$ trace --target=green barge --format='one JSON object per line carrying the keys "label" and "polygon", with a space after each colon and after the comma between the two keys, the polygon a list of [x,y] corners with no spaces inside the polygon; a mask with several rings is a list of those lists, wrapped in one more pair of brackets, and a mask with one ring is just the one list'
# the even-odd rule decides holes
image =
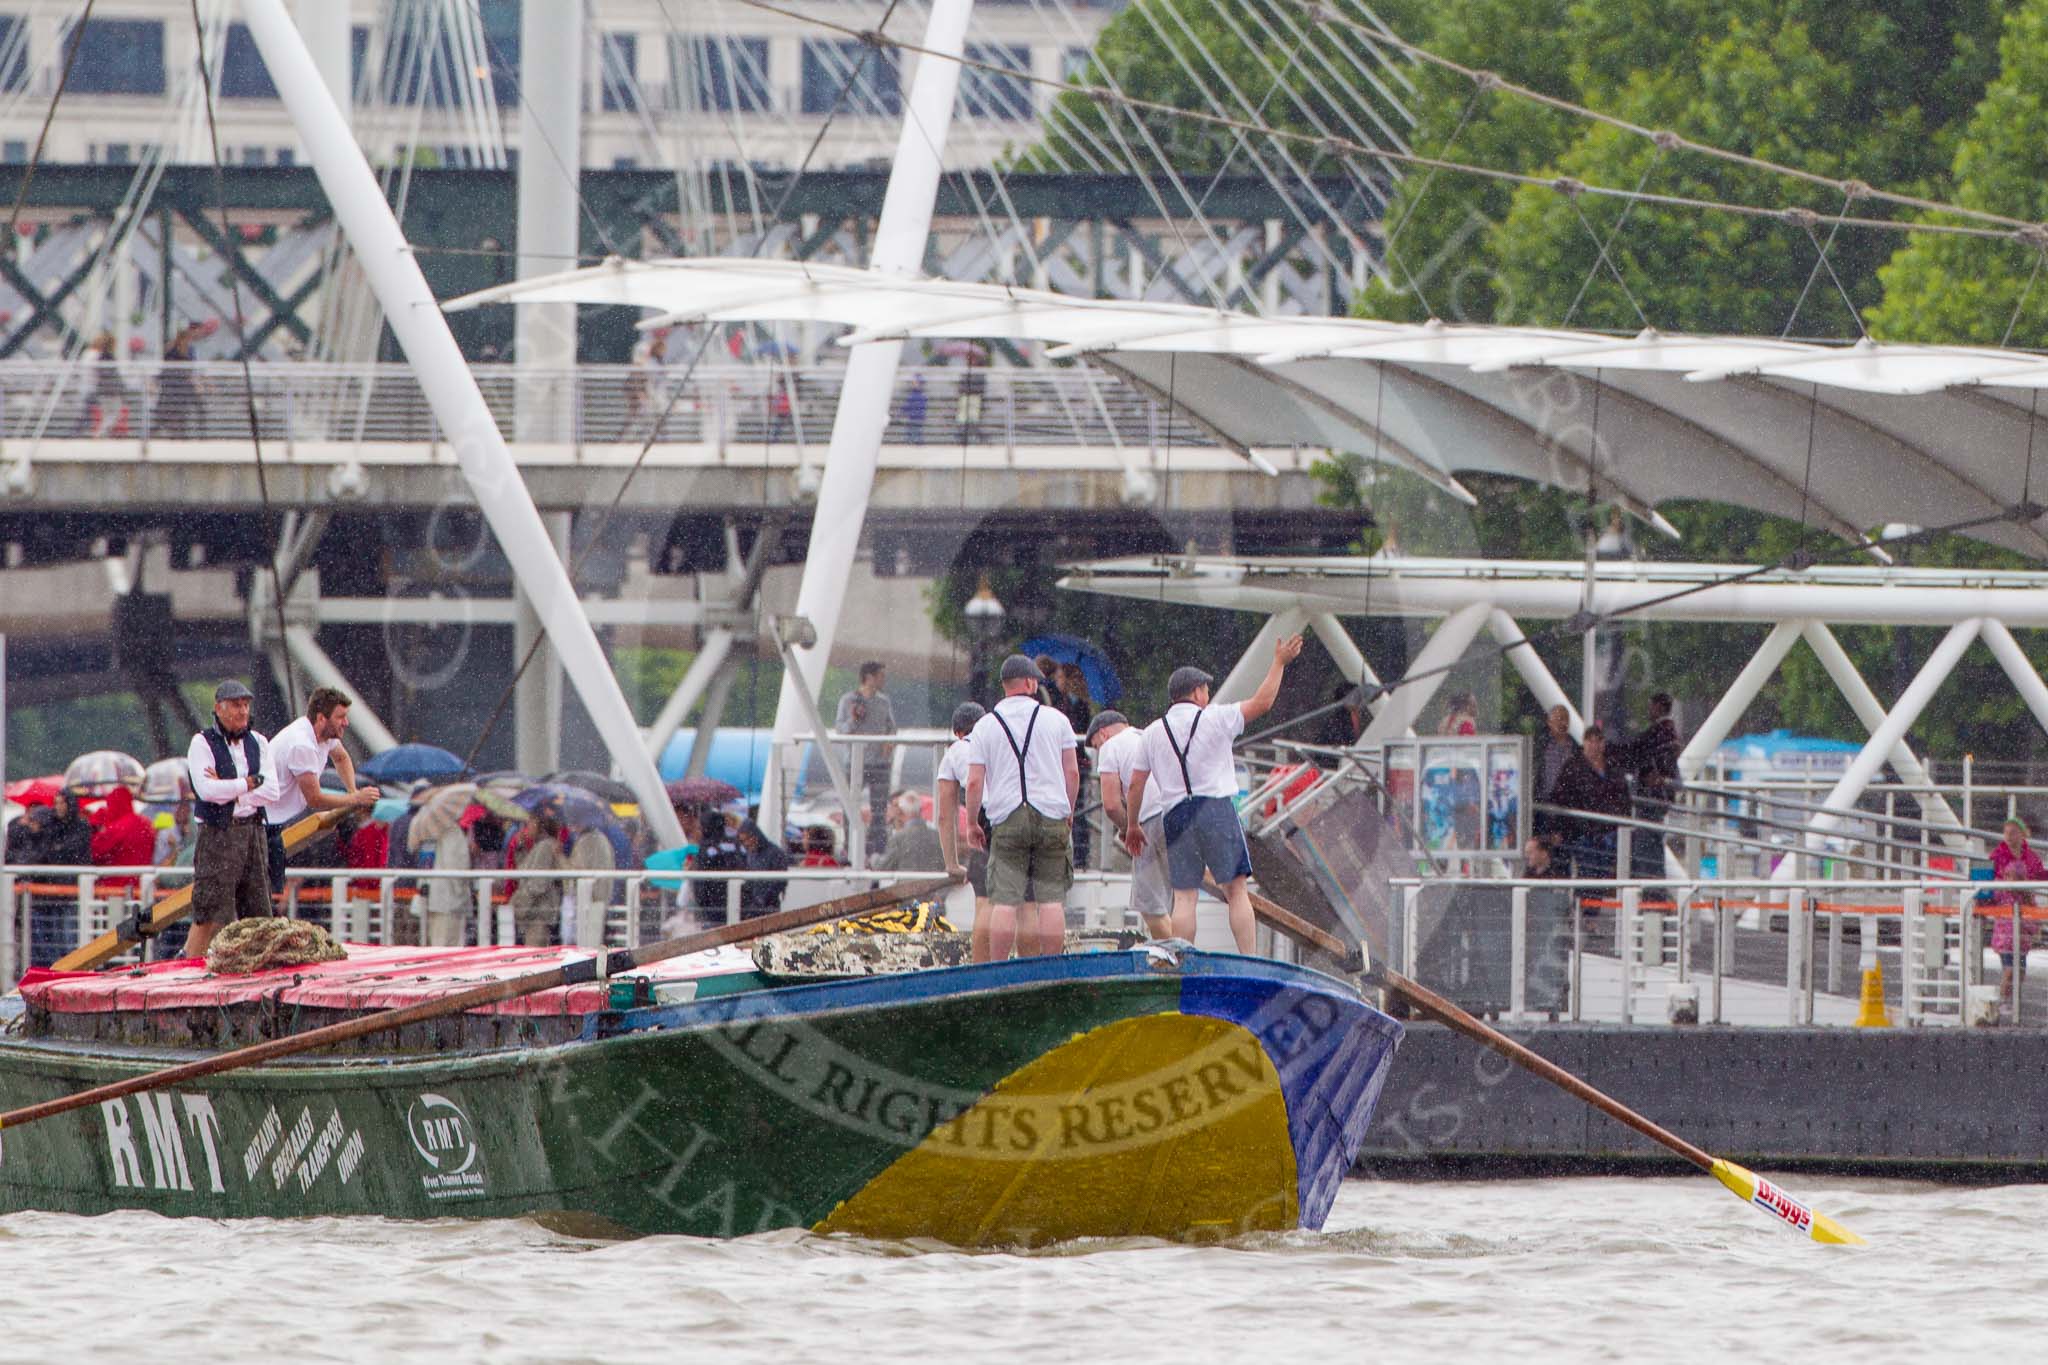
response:
{"label": "green barge", "polygon": [[[0,1212],[144,1209],[172,1216],[536,1217],[580,1230],[730,1236],[786,1228],[977,1245],[1028,1245],[1087,1236],[1207,1237],[1320,1225],[1361,1144],[1402,1032],[1344,981],[1289,964],[1154,946],[798,984],[762,975],[747,954],[722,949],[577,991],[555,991],[370,1044],[379,1050],[317,1054],[128,1097],[0,1132]],[[114,973],[36,973],[22,983],[23,1009],[0,1041],[0,1112],[349,1015],[425,998],[535,965],[533,950],[352,949],[348,961],[219,979],[194,961]]]}

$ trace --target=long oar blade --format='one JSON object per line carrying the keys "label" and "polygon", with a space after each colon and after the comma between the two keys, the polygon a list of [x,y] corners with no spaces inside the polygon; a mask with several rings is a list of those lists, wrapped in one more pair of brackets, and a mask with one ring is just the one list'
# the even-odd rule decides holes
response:
{"label": "long oar blade", "polygon": [[1770,1181],[1733,1162],[1716,1158],[1710,1173],[1728,1189],[1744,1200],[1764,1210],[1795,1231],[1807,1233],[1816,1242],[1845,1245],[1866,1245],[1865,1240],[1829,1216],[1812,1209]]}
{"label": "long oar blade", "polygon": [[[1370,964],[1365,978],[1404,997],[1418,1009],[1656,1142],[1718,1179],[1726,1188],[1819,1243],[1865,1246],[1865,1240],[1825,1214],[1818,1213],[1743,1166],[1720,1159],[1655,1123],[1416,982],[1380,964]],[[1299,942],[1341,958],[1358,959],[1358,952],[1340,939],[1263,896],[1255,894],[1250,898],[1257,917]]]}

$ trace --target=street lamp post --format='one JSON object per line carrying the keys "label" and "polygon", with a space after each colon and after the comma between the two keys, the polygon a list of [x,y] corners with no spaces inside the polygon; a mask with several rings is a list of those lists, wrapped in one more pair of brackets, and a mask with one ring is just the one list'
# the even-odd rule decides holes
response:
{"label": "street lamp post", "polygon": [[976,592],[963,607],[970,631],[970,698],[984,705],[992,704],[993,691],[990,685],[991,652],[1003,629],[1007,610],[993,592],[987,576],[982,574]]}

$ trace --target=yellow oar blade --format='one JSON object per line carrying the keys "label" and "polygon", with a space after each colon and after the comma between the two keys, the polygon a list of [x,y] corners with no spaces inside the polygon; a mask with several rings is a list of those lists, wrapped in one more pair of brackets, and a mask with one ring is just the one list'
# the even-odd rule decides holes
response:
{"label": "yellow oar blade", "polygon": [[1846,1245],[1865,1245],[1865,1240],[1825,1214],[1817,1213],[1772,1183],[1741,1166],[1722,1159],[1715,1159],[1711,1172],[1725,1187],[1742,1199],[1766,1211],[1794,1230],[1808,1234],[1815,1242]]}

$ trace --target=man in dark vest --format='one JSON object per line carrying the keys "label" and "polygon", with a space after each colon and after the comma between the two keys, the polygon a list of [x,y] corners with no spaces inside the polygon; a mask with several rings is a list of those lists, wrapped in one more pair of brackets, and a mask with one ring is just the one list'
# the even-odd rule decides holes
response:
{"label": "man in dark vest", "polygon": [[253,694],[245,684],[231,679],[215,688],[214,724],[193,737],[186,760],[195,797],[194,814],[200,826],[194,860],[191,930],[186,947],[187,956],[203,957],[218,927],[234,919],[271,915],[264,812],[258,798],[267,794],[271,771],[267,741],[249,727]]}

